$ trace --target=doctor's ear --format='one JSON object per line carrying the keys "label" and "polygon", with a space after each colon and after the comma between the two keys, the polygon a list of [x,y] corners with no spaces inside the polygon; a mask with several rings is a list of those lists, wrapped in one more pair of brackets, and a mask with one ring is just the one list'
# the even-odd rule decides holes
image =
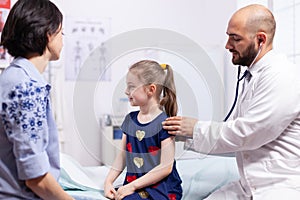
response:
{"label": "doctor's ear", "polygon": [[258,45],[261,47],[264,43],[265,45],[266,39],[266,34],[264,32],[260,32],[258,34],[257,32]]}
{"label": "doctor's ear", "polygon": [[258,43],[259,47],[263,47],[262,46],[264,43],[264,39],[260,37],[258,37]]}

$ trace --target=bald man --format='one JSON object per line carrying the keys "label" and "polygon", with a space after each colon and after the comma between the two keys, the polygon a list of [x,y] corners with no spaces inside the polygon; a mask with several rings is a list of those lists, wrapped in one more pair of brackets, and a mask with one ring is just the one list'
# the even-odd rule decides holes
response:
{"label": "bald man", "polygon": [[241,180],[226,185],[210,195],[207,199],[228,199],[232,200],[237,199],[271,199],[286,198],[290,199],[300,199],[300,90],[299,69],[283,56],[276,54],[273,49],[273,40],[275,33],[276,23],[272,13],[266,7],[259,5],[249,5],[234,13],[228,24],[227,32],[228,40],[225,47],[232,53],[232,64],[246,66],[249,72],[245,80],[243,91],[239,96],[233,117],[225,122],[201,121],[187,117],[170,117],[163,123],[163,127],[171,134],[189,137],[193,138],[192,148],[197,151],[203,153],[217,154],[235,152]]}

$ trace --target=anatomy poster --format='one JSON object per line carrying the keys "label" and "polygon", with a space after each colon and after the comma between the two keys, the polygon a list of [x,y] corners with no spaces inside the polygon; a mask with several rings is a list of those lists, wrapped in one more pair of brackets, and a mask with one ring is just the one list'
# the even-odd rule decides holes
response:
{"label": "anatomy poster", "polygon": [[110,74],[110,70],[107,69],[107,48],[105,45],[105,41],[109,38],[110,34],[110,19],[85,19],[81,18],[67,17],[66,22],[64,33],[65,33],[65,77],[67,81],[74,81],[83,79],[88,81],[91,76],[87,76],[79,77],[78,75],[80,74],[83,67],[86,68],[88,62],[89,72],[91,74],[102,74],[99,78],[100,81],[108,81],[111,79]]}
{"label": "anatomy poster", "polygon": [[[0,0],[0,38],[1,36],[4,24],[7,18],[10,9],[11,3],[10,5],[10,0]],[[7,52],[1,45],[0,47],[0,67],[3,68],[7,66],[8,66],[9,62],[11,61],[11,57]]]}

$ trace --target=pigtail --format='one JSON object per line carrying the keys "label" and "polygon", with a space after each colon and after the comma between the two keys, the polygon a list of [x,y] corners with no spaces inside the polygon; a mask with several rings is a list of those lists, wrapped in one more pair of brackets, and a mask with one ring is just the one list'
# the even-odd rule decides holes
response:
{"label": "pigtail", "polygon": [[176,90],[175,85],[173,72],[172,68],[168,65],[164,64],[160,64],[163,69],[167,71],[165,78],[165,81],[163,87],[163,95],[161,99],[160,104],[164,109],[167,115],[170,116],[176,116],[178,111],[178,108],[176,96]]}

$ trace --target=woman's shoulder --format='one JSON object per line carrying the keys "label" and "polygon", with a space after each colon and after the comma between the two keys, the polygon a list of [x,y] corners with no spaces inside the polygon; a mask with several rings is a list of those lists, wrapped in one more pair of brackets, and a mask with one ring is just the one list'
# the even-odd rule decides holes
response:
{"label": "woman's shoulder", "polygon": [[25,71],[18,67],[12,67],[10,66],[4,70],[1,74],[0,76],[0,80],[1,90],[10,90],[16,86],[28,81],[30,81],[31,80],[27,78]]}

